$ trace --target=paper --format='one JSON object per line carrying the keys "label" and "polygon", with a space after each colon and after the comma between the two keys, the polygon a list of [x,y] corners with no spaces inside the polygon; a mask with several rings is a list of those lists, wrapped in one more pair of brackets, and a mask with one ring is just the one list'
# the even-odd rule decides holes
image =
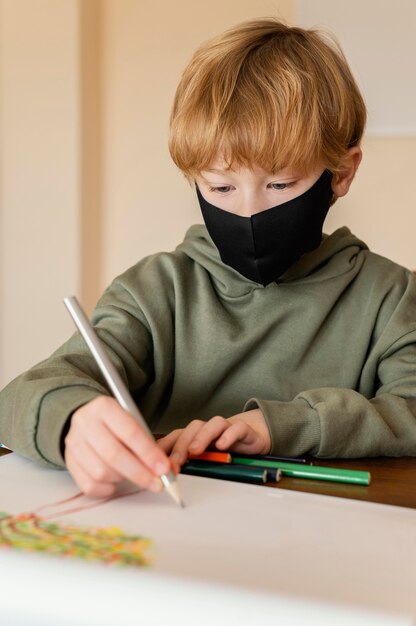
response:
{"label": "paper", "polygon": [[[167,494],[141,493],[69,515],[61,522],[105,527],[118,526],[126,532],[152,538],[155,546],[155,560],[148,574],[166,576],[180,588],[187,581],[244,589],[251,593],[272,593],[316,602],[335,603],[363,609],[416,614],[416,510],[396,507],[190,476],[179,476],[186,509],[176,507]],[[47,469],[12,454],[0,458],[0,509],[16,514],[73,495],[77,489],[67,472]],[[139,571],[129,568],[130,576]]]}

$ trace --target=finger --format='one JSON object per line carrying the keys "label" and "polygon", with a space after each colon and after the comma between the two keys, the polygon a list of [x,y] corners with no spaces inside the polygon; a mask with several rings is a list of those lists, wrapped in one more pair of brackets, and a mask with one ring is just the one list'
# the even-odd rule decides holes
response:
{"label": "finger", "polygon": [[180,464],[176,462],[177,461],[171,459],[171,463],[172,471],[175,475],[179,474],[180,470]]}
{"label": "finger", "polygon": [[182,430],[176,440],[172,449],[171,456],[172,460],[180,465],[182,465],[186,460],[188,456],[188,451],[190,443],[193,439],[198,431],[204,426],[204,422],[200,420],[194,420],[190,422],[186,428]]}
{"label": "finger", "polygon": [[229,423],[229,427],[216,442],[216,447],[222,449],[230,447],[237,442],[243,442],[249,444],[254,442],[257,436],[254,430],[245,422],[240,421],[233,423]]}
{"label": "finger", "polygon": [[96,482],[80,465],[74,458],[69,450],[65,456],[66,460],[66,464],[69,472],[81,491],[88,496],[97,497],[106,497],[112,495],[115,490],[115,483]]}
{"label": "finger", "polygon": [[235,452],[240,452],[244,454],[260,454],[262,451],[264,443],[258,433],[247,424],[243,422],[235,422],[230,427],[220,438],[216,443],[216,448],[223,450],[229,450]]}
{"label": "finger", "polygon": [[[79,431],[81,437],[88,438],[92,447],[96,448],[94,440],[94,432],[97,424],[105,425],[107,430],[111,431],[113,437],[117,440],[137,458],[141,464],[147,466],[147,471],[159,475],[166,473],[170,470],[170,462],[167,456],[150,435],[136,420],[121,407],[115,399],[108,396],[100,396],[77,411],[73,415],[70,430]],[[139,486],[146,487],[143,483]]]}
{"label": "finger", "polygon": [[203,425],[195,435],[189,446],[189,451],[193,454],[199,454],[206,450],[209,445],[223,435],[224,431],[230,428],[231,423],[221,416],[216,416],[203,424]]}
{"label": "finger", "polygon": [[156,492],[160,491],[162,487],[160,479],[156,477],[154,473],[121,442],[108,427],[106,423],[98,421],[91,421],[88,430],[85,434],[87,442],[92,446],[97,454],[111,469],[140,487]]}
{"label": "finger", "polygon": [[161,447],[166,454],[170,454],[173,448],[176,441],[184,429],[176,429],[170,433],[157,441],[157,445]]}
{"label": "finger", "polygon": [[[162,438],[157,441],[158,445],[161,444],[166,454],[168,454],[171,452],[174,445],[180,435],[183,431],[183,429],[177,429],[166,436],[162,440]],[[177,475],[180,471],[180,464],[174,459],[170,458],[171,468],[174,474]]]}
{"label": "finger", "polygon": [[170,461],[162,449],[157,444],[153,438],[136,420],[114,401],[116,405],[112,407],[111,415],[107,410],[103,415],[103,421],[107,427],[125,447],[132,451],[139,461],[148,468],[147,470],[158,476],[168,473],[171,468]]}
{"label": "finger", "polygon": [[72,457],[83,470],[94,479],[97,483],[101,482],[106,483],[115,483],[120,482],[124,477],[108,465],[95,451],[88,443],[82,440],[76,442],[68,441],[67,448],[70,452]]}

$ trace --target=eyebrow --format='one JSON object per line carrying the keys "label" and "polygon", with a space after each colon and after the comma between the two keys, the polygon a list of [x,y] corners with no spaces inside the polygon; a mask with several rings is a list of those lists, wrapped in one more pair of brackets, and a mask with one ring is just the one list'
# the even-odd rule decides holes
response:
{"label": "eyebrow", "polygon": [[[222,175],[234,172],[233,168],[221,169],[210,168],[203,171],[215,173],[222,174]],[[279,175],[282,171],[286,169],[288,166],[287,164],[283,164],[279,171],[274,174],[269,174],[266,176],[275,176]]]}
{"label": "eyebrow", "polygon": [[208,183],[209,182],[207,176],[204,175],[204,171],[209,177],[210,172],[211,173],[226,177],[228,171],[213,169],[209,169],[202,171],[198,174],[204,181]]}

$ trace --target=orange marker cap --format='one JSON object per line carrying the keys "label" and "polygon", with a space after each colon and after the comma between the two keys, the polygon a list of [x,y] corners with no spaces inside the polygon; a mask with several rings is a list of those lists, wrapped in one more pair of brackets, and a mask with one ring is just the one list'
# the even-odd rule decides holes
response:
{"label": "orange marker cap", "polygon": [[224,452],[207,451],[203,453],[198,455],[189,455],[189,459],[198,460],[202,460],[215,462],[226,463],[231,463],[232,459],[230,453]]}

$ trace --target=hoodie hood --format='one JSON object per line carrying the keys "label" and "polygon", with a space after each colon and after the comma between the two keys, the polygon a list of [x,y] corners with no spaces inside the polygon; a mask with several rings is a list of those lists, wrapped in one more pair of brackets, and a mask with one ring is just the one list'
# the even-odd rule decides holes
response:
{"label": "hoodie hood", "polygon": [[303,255],[277,282],[273,282],[265,287],[261,284],[250,280],[222,262],[218,251],[209,234],[205,225],[198,224],[189,228],[182,243],[176,249],[178,253],[183,253],[206,270],[212,277],[217,284],[217,289],[226,295],[235,297],[246,294],[256,289],[266,289],[275,288],[277,284],[299,281],[311,281],[324,280],[334,277],[361,266],[364,259],[364,251],[368,250],[367,245],[362,241],[353,235],[347,227],[340,228],[329,235],[324,234],[320,245],[312,251]]}

